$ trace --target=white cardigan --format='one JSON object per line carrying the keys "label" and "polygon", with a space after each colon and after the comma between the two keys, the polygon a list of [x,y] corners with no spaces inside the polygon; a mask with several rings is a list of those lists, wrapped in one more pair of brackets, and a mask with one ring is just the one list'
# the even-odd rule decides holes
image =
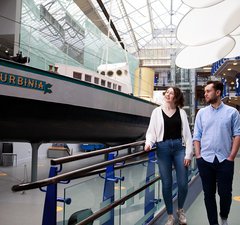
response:
{"label": "white cardigan", "polygon": [[[161,106],[160,106],[156,108],[155,108],[152,113],[148,129],[146,135],[146,144],[150,145],[152,149],[152,147],[156,142],[160,142],[163,140],[164,130],[164,123]],[[193,149],[192,136],[190,130],[186,112],[183,109],[179,108],[182,125],[182,134],[183,142],[186,146],[186,150],[185,159],[192,159],[193,153]]]}

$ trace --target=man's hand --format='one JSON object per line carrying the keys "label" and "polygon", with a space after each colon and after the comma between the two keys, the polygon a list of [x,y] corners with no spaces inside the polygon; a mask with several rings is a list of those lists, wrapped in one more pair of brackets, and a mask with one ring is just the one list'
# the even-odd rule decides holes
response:
{"label": "man's hand", "polygon": [[202,157],[201,156],[200,154],[198,155],[195,154],[195,158],[197,159]]}
{"label": "man's hand", "polygon": [[229,161],[234,161],[234,158],[230,156],[226,159]]}

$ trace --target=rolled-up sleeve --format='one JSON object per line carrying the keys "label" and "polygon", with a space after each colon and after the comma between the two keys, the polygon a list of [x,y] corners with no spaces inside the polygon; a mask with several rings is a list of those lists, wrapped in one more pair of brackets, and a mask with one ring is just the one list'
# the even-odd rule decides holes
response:
{"label": "rolled-up sleeve", "polygon": [[193,137],[193,141],[200,141],[202,136],[202,131],[201,116],[201,110],[199,110],[199,112],[197,114],[195,121],[194,130]]}
{"label": "rolled-up sleeve", "polygon": [[238,111],[236,111],[233,115],[233,121],[232,119],[233,129],[233,136],[240,136],[240,116]]}

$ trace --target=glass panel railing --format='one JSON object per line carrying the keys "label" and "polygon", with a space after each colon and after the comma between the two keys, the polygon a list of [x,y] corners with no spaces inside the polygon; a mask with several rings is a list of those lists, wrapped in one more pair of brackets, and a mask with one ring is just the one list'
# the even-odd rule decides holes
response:
{"label": "glass panel railing", "polygon": [[[145,212],[145,201],[146,191],[150,191],[154,193],[155,195],[155,199],[159,198],[159,194],[158,189],[159,189],[160,181],[158,181],[147,188],[147,189],[142,191],[133,197],[129,199],[122,205],[116,208],[115,209],[115,225],[123,225],[130,224],[141,225],[145,223],[149,218],[154,217],[154,215],[160,208],[162,204],[163,203],[159,202],[153,203],[153,208],[146,213]],[[128,190],[130,193],[134,191],[133,188]]]}
{"label": "glass panel railing", "polygon": [[[157,163],[153,162],[143,163],[122,168],[122,169],[115,170],[115,177],[124,178],[123,180],[119,179],[117,183],[112,181],[110,183],[111,187],[105,185],[105,179],[101,178],[106,176],[105,173],[101,175],[102,177],[96,176],[90,179],[85,179],[71,186],[65,188],[64,195],[65,198],[71,198],[73,202],[69,205],[65,204],[64,211],[64,224],[67,225],[69,219],[72,214],[78,212],[82,213],[84,218],[100,210],[114,202],[119,200],[124,197],[142,187],[155,178],[159,176]],[[159,180],[144,190],[138,193],[124,202],[110,211],[95,220],[92,224],[95,225],[105,225],[112,224],[117,225],[134,224],[139,225],[148,222],[152,219],[161,211],[165,208],[162,196],[161,187],[161,181]],[[195,159],[193,159],[191,167],[189,169],[189,182],[198,173]],[[173,171],[173,197],[176,197],[177,193],[176,177],[174,169]],[[105,194],[112,188],[114,195],[113,199]],[[106,201],[102,201],[105,197]]]}
{"label": "glass panel railing", "polygon": [[191,165],[189,168],[189,181],[195,176],[198,174],[198,169],[197,164],[195,156],[192,160]]}
{"label": "glass panel railing", "polygon": [[120,198],[124,196],[128,193],[135,190],[146,183],[146,178],[147,164],[149,163],[144,163],[146,164],[141,164],[128,167],[122,169],[117,171],[116,172],[117,175],[120,176],[124,177],[124,180],[115,185],[115,197],[116,199]]}
{"label": "glass panel railing", "polygon": [[[124,168],[121,170],[117,172],[123,176],[124,176],[124,181],[121,181],[117,187],[119,191],[115,191],[115,194],[116,198],[121,198],[133,192],[146,184],[146,179],[148,162],[143,164],[135,165],[130,167]],[[118,207],[119,208],[115,210],[118,216],[118,220],[114,220],[116,225],[125,224],[135,224],[144,217],[145,212],[144,211],[145,205],[144,207],[145,199],[145,191],[143,191],[126,201],[123,205]],[[155,172],[150,179],[155,178]],[[152,187],[148,189],[152,189],[154,187]]]}
{"label": "glass panel railing", "polygon": [[[96,212],[99,210],[112,203],[111,199],[109,198],[103,201],[104,188],[104,184],[105,180],[99,177],[95,177],[81,182],[65,188],[64,193],[64,199],[71,198],[72,201],[70,205],[65,204],[64,209],[64,219],[66,225],[67,225],[69,219],[74,213],[79,212],[85,214],[85,210],[90,209],[92,213]],[[160,182],[154,184],[150,187],[128,200],[122,205],[115,208],[113,214],[114,224],[128,224],[128,220],[132,220],[131,224],[137,224],[141,221],[154,214],[155,211],[159,208],[157,204],[154,203],[154,207],[150,209],[145,217],[145,200],[146,192],[152,193],[152,198],[156,200],[160,198]],[[114,201],[115,201],[133,192],[146,184],[146,177],[147,173],[148,163],[139,164],[116,170],[115,173],[115,177],[124,177],[123,181],[119,180],[119,182],[114,184]],[[93,224],[104,224],[111,221],[111,210],[110,212],[97,219]],[[148,182],[155,178],[156,175],[155,172],[149,177]],[[155,171],[155,167],[155,163],[152,163]],[[105,173],[101,175],[105,178]]]}
{"label": "glass panel railing", "polygon": [[104,187],[104,180],[98,176],[95,177],[90,179],[81,179],[82,181],[71,186],[65,188],[64,191],[64,198],[71,198],[71,204],[67,205],[68,204],[64,204],[64,213],[63,217],[64,221],[64,225],[67,225],[69,219],[73,213],[79,212],[81,214],[82,211],[84,215],[84,210],[88,209],[89,211],[93,213],[97,211],[107,204],[106,202],[102,203],[103,198],[102,195]]}

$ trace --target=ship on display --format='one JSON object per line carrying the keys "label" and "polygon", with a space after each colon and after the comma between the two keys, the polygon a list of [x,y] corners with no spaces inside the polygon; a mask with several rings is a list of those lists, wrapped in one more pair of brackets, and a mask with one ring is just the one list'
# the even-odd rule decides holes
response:
{"label": "ship on display", "polygon": [[1,141],[15,141],[36,143],[51,142],[65,142],[69,143],[86,142],[115,143],[125,143],[138,140],[144,138],[152,110],[158,105],[153,103],[133,96],[132,91],[131,79],[128,69],[128,65],[124,63],[102,65],[98,67],[98,73],[78,67],[71,66],[60,64],[56,64],[54,68],[58,68],[58,73],[42,70],[2,59],[0,59],[0,99],[1,103],[0,118],[0,137]]}

